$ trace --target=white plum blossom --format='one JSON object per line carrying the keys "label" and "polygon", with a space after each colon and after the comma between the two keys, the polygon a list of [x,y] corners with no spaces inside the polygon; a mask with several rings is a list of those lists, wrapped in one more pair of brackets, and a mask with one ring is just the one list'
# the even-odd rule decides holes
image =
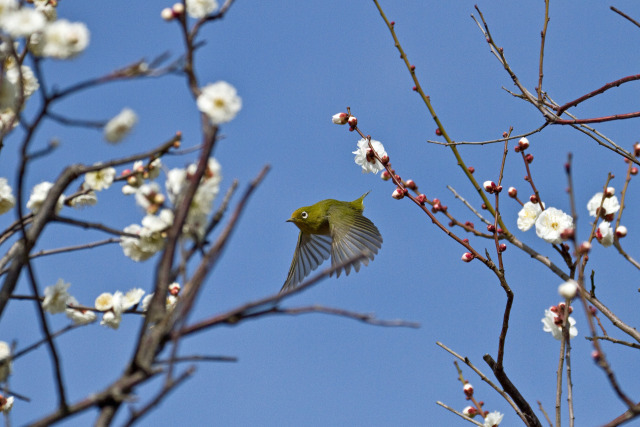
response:
{"label": "white plum blossom", "polygon": [[[26,205],[27,209],[31,210],[34,214],[37,213],[46,199],[49,191],[53,186],[53,184],[49,182],[45,181],[36,185],[32,190],[30,197]],[[58,199],[55,210],[57,214],[62,208],[64,203],[64,195],[61,195]]]}
{"label": "white plum blossom", "polygon": [[173,224],[174,216],[173,211],[169,209],[162,209],[158,215],[152,215],[150,214],[145,216],[142,221],[142,226],[152,232],[162,232],[168,229]]}
{"label": "white plum blossom", "polygon": [[571,216],[556,208],[548,208],[540,213],[535,223],[537,236],[550,243],[555,244],[560,244],[563,240],[561,235],[566,230],[573,229],[573,220]]}
{"label": "white plum blossom", "polygon": [[162,168],[162,162],[160,157],[158,157],[149,164],[147,170],[148,168],[148,179],[154,179],[158,177]]}
{"label": "white plum blossom", "polygon": [[122,292],[118,291],[113,294],[105,292],[100,295],[96,298],[95,305],[97,310],[104,311],[102,320],[100,324],[117,330],[122,319],[122,313],[124,310],[124,305],[125,299]]}
{"label": "white plum blossom", "polygon": [[41,56],[50,57],[58,59],[67,59],[75,56],[85,50],[89,43],[89,32],[85,24],[80,22],[72,23],[66,20],[58,20],[45,26],[42,36],[38,42],[31,47],[34,53]]}
{"label": "white plum blossom", "polygon": [[497,411],[493,411],[485,416],[484,420],[483,427],[491,427],[498,426],[502,420],[504,416],[504,415]]}
{"label": "white plum blossom", "polygon": [[[213,207],[213,203],[219,192],[222,175],[221,167],[218,161],[214,158],[208,159],[207,167],[193,198],[183,230],[184,234],[201,239],[204,235],[209,215]],[[173,169],[168,172],[165,185],[167,190],[168,198],[174,206],[179,205],[181,198],[189,183],[188,177],[195,173],[197,165],[193,164],[186,169]]]}
{"label": "white plum blossom", "polygon": [[604,211],[604,215],[615,214],[620,209],[620,205],[618,200],[616,196],[607,197],[602,201],[603,196],[603,192],[598,192],[591,198],[587,204],[587,208],[589,212],[590,216],[596,217],[598,216],[597,211],[602,202],[602,208]]}
{"label": "white plum blossom", "polygon": [[68,202],[72,207],[77,209],[82,208],[89,206],[95,205],[97,202],[97,197],[95,192],[84,182],[81,186],[80,191],[87,192],[76,196],[69,200]]}
{"label": "white plum blossom", "polygon": [[[543,331],[551,333],[554,338],[558,340],[562,340],[562,329],[561,325],[556,325],[557,314],[552,311],[548,309],[545,312],[545,316],[542,320],[543,326]],[[576,337],[578,332],[575,326],[576,322],[573,317],[569,316],[568,321],[570,338]]]}
{"label": "white plum blossom", "polygon": [[[384,170],[384,166],[371,154],[369,154],[370,150],[367,138],[359,139],[357,146],[359,148],[351,154],[355,154],[355,163],[362,167],[362,173],[372,173],[376,174],[380,171]],[[379,141],[371,139],[371,144],[376,153],[381,157],[386,156],[387,154],[382,143]]]}
{"label": "white plum blossom", "polygon": [[165,238],[161,232],[153,231],[137,224],[133,224],[122,230],[126,233],[137,234],[139,238],[124,236],[121,237],[120,244],[123,249],[124,255],[137,262],[146,260],[159,251],[163,249],[165,242]]}
{"label": "white plum blossom", "polygon": [[614,232],[611,225],[608,221],[602,221],[596,229],[595,232],[595,236],[598,241],[602,246],[606,247],[610,247],[614,242]]}
{"label": "white plum blossom", "polygon": [[15,204],[15,197],[13,196],[11,187],[9,186],[6,178],[0,178],[0,214],[3,214],[9,211]]}
{"label": "white plum blossom", "polygon": [[113,305],[113,297],[112,293],[104,292],[97,297],[94,304],[96,309],[100,310],[101,311],[106,311],[111,309]]}
{"label": "white plum blossom", "polygon": [[217,125],[231,121],[235,117],[242,107],[242,101],[234,87],[225,81],[219,81],[201,88],[201,92],[196,101],[198,109],[208,117],[213,125]]}
{"label": "white plum blossom", "polygon": [[27,37],[34,33],[42,31],[46,24],[46,17],[41,13],[35,9],[23,7],[23,8],[3,14],[0,20],[0,25],[4,31],[14,38],[23,37]]}
{"label": "white plum blossom", "polygon": [[20,89],[19,83],[20,79],[20,73],[22,74],[22,82],[25,100],[31,96],[35,92],[39,89],[39,83],[30,67],[23,65],[21,66],[19,71],[17,67],[13,65],[6,69],[6,77],[9,82],[12,83],[15,89],[16,99]]}
{"label": "white plum blossom", "polygon": [[541,204],[540,202],[535,204],[529,201],[525,203],[521,210],[518,212],[517,227],[522,231],[528,231],[535,223],[539,215],[542,211]]}
{"label": "white plum blossom", "polygon": [[218,8],[218,4],[216,0],[186,0],[186,10],[188,15],[193,18],[197,19],[205,17]]}
{"label": "white plum blossom", "polygon": [[71,308],[79,305],[78,301],[71,295],[67,300],[67,304],[68,306],[65,310],[66,316],[72,320],[76,325],[83,325],[91,323],[95,321],[97,317],[93,311],[84,309]]}
{"label": "white plum blossom", "polygon": [[52,22],[57,19],[57,11],[55,6],[48,0],[34,0],[33,2],[36,10],[43,14],[48,21]]}
{"label": "white plum blossom", "polygon": [[109,142],[114,144],[119,142],[127,136],[136,124],[138,120],[136,113],[131,108],[124,108],[121,112],[110,120],[104,127],[104,138]]}
{"label": "white plum blossom", "polygon": [[56,284],[45,288],[44,293],[45,296],[42,305],[43,309],[53,314],[64,312],[67,307],[67,300],[71,297],[67,291],[71,283],[66,283],[60,278]]}
{"label": "white plum blossom", "polygon": [[151,182],[146,184],[141,185],[136,191],[135,195],[136,203],[146,211],[149,212],[149,211],[155,203],[156,195],[161,194],[160,187],[156,182]]}
{"label": "white plum blossom", "polygon": [[9,344],[3,341],[0,341],[0,382],[5,382],[12,371],[11,350]]}
{"label": "white plum blossom", "polygon": [[116,171],[113,167],[109,167],[95,171],[85,173],[85,184],[90,188],[94,190],[99,191],[109,188],[113,181],[115,177]]}
{"label": "white plum blossom", "polygon": [[103,317],[100,323],[100,325],[109,327],[110,328],[114,329],[118,329],[121,322],[122,318],[121,314],[117,314],[112,311],[108,311],[103,314]]}
{"label": "white plum blossom", "polygon": [[145,292],[139,288],[133,288],[127,292],[124,296],[122,300],[122,310],[127,310],[133,307],[139,303],[141,299]]}

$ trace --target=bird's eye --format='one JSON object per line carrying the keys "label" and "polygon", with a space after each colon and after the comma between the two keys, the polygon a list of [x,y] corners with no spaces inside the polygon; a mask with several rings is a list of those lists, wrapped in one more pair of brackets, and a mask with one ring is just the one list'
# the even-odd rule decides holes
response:
{"label": "bird's eye", "polygon": [[303,219],[307,219],[308,217],[308,213],[305,211],[304,210],[301,214],[301,218]]}

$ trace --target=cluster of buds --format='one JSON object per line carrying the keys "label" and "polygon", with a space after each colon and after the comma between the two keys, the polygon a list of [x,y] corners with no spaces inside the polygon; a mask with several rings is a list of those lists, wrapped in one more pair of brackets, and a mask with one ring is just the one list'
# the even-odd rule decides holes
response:
{"label": "cluster of buds", "polygon": [[485,181],[483,184],[484,189],[490,194],[499,193],[502,191],[502,186],[499,186],[494,183],[496,182],[490,181]]}
{"label": "cluster of buds", "polygon": [[170,21],[183,15],[185,10],[183,3],[178,2],[174,4],[171,8],[164,8],[161,12],[161,17],[166,21]]}
{"label": "cluster of buds", "polygon": [[446,212],[448,208],[446,205],[442,205],[439,199],[438,198],[434,198],[433,201],[432,209],[431,209],[434,214],[440,212]]}
{"label": "cluster of buds", "polygon": [[334,124],[341,125],[349,124],[350,128],[349,130],[352,131],[357,127],[358,122],[356,117],[349,114],[341,112],[333,115],[332,117],[332,121]]}
{"label": "cluster of buds", "polygon": [[158,212],[163,205],[165,201],[165,196],[161,193],[159,193],[152,189],[147,192],[139,192],[140,196],[147,200],[149,204],[146,209],[146,214],[154,214]]}
{"label": "cluster of buds", "polygon": [[126,169],[121,172],[121,176],[126,178],[127,184],[133,188],[137,188],[144,184],[145,180],[153,179],[159,176],[160,170],[160,160],[158,157],[146,166],[141,161],[135,162],[133,169]]}
{"label": "cluster of buds", "polygon": [[520,152],[526,150],[529,146],[529,142],[527,138],[525,136],[518,141],[518,143],[514,148],[515,152]]}
{"label": "cluster of buds", "polygon": [[[564,318],[566,305],[563,301],[556,306],[552,306],[548,309],[555,314],[554,323],[557,326],[561,327],[564,322]],[[569,316],[572,313],[573,309],[570,305],[568,308],[568,312]]]}
{"label": "cluster of buds", "polygon": [[463,391],[467,399],[469,399],[473,396],[474,390],[473,386],[470,383],[466,382],[465,383],[463,387]]}

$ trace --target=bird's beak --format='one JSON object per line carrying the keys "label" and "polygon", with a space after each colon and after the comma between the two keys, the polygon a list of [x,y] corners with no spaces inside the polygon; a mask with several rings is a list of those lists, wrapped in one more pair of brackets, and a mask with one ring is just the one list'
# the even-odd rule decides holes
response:
{"label": "bird's beak", "polygon": [[294,219],[293,218],[289,218],[289,219],[284,222],[294,222]]}

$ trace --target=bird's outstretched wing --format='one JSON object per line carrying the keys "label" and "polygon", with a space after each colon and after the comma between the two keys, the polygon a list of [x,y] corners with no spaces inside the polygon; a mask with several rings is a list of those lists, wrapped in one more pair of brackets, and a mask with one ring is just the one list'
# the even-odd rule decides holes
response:
{"label": "bird's outstretched wing", "polygon": [[331,237],[327,235],[321,235],[305,233],[300,231],[298,241],[287,278],[281,290],[281,292],[294,288],[312,271],[316,269],[323,261],[329,258],[331,251]]}
{"label": "bird's outstretched wing", "polygon": [[[360,268],[361,263],[368,265],[369,259],[373,259],[378,250],[381,246],[383,239],[377,227],[367,218],[361,215],[355,215],[351,221],[330,221],[330,233],[332,238],[331,253],[331,260],[332,266],[339,265],[360,254],[364,254],[368,257],[347,265],[343,268],[347,276],[350,273],[352,265],[357,273]],[[336,270],[336,277],[340,276],[342,269]]]}

